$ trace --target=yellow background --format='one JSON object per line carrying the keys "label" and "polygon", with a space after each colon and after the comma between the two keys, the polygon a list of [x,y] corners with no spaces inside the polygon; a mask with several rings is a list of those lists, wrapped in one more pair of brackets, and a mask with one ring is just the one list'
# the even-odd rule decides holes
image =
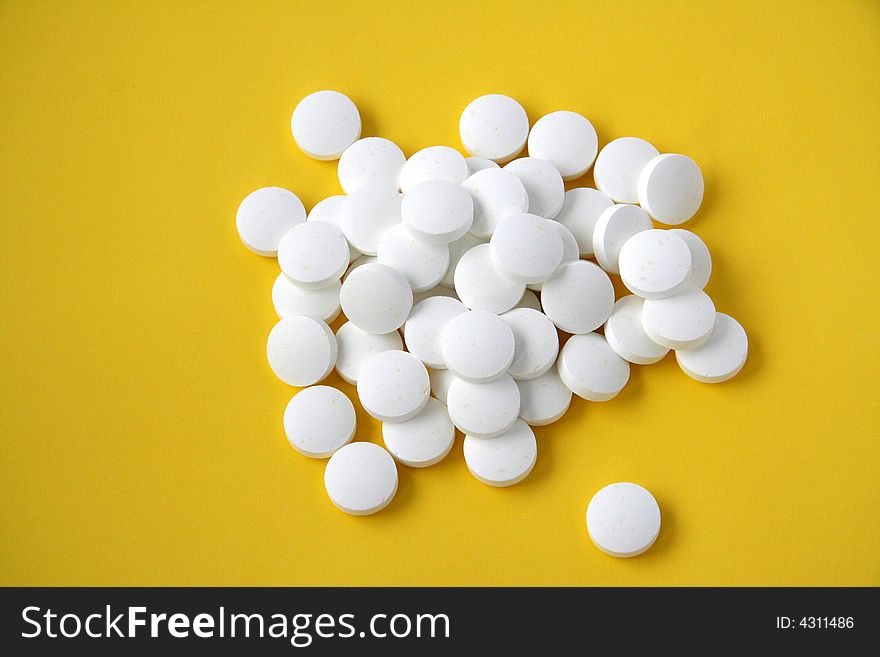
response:
{"label": "yellow background", "polygon": [[[0,439],[0,584],[457,585],[880,585],[880,343],[877,262],[880,239],[880,6],[875,2],[345,2],[44,2],[0,1]],[[462,461],[460,437],[446,462],[423,471],[400,468],[400,492],[391,507],[373,518],[352,518],[333,509],[322,488],[323,461],[302,458],[284,440],[280,416],[293,391],[273,377],[265,361],[265,338],[276,320],[269,297],[277,263],[251,254],[239,243],[233,219],[240,199],[262,185],[294,189],[308,206],[338,191],[334,164],[311,161],[294,147],[288,120],[297,99],[321,87],[343,90],[359,104],[366,134],[390,137],[408,153],[432,144],[459,145],[456,122],[466,102],[486,92],[505,92],[521,100],[532,120],[553,109],[578,109],[594,122],[602,142],[633,134],[698,160],[706,180],[705,203],[690,225],[711,247],[716,267],[708,289],[719,309],[738,318],[750,335],[750,360],[738,379],[716,386],[695,383],[678,370],[673,358],[634,371],[627,389],[609,404],[575,401],[564,421],[538,430],[539,458],[531,478],[511,489],[491,489],[471,477]],[[619,479],[640,482],[655,493],[663,512],[663,531],[653,550],[637,560],[610,559],[591,546],[584,527],[585,504],[599,487]],[[359,411],[359,439],[380,441],[379,425]]]}

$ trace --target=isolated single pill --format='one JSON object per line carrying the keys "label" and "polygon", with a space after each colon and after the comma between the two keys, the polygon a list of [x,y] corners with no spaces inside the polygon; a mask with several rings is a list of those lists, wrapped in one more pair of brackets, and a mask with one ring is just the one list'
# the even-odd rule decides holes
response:
{"label": "isolated single pill", "polygon": [[272,294],[272,301],[277,315],[281,318],[297,315],[307,315],[315,317],[329,324],[334,321],[339,314],[340,308],[339,296],[341,285],[338,280],[329,286],[318,289],[311,289],[303,287],[293,282],[281,272],[273,283]]}
{"label": "isolated single pill", "polygon": [[680,237],[687,245],[690,251],[691,257],[691,269],[688,284],[703,290],[706,286],[710,278],[712,269],[712,261],[710,252],[707,246],[700,237],[688,230],[682,229],[669,229],[669,233]]}
{"label": "isolated single pill", "polygon": [[413,418],[404,422],[392,423],[383,423],[382,430],[383,438],[386,448],[396,460],[404,465],[418,468],[431,466],[439,462],[448,455],[454,445],[455,429],[444,404],[430,397],[424,409]]}
{"label": "isolated single pill", "polygon": [[386,450],[375,444],[367,442],[355,442],[342,447],[333,454],[326,465],[324,476],[325,489],[334,505],[341,510],[352,515],[370,515],[383,509],[394,499],[398,485],[398,475],[396,466],[392,457]]}
{"label": "isolated single pill", "polygon": [[708,339],[712,332],[716,316],[715,306],[710,297],[704,292],[696,288],[690,288],[672,297],[658,300],[645,300],[642,312],[642,322],[645,332],[654,342],[671,349],[691,349],[698,346]]}
{"label": "isolated single pill", "polygon": [[514,358],[515,352],[515,341],[513,332],[509,324],[492,312],[480,310],[474,310],[458,314],[450,319],[442,330],[440,341],[443,360],[448,368],[457,376],[476,383],[486,383],[500,378],[506,373]]}
{"label": "isolated single pill", "polygon": [[601,402],[611,400],[621,391],[628,381],[630,373],[630,364],[616,354],[602,335],[594,333],[572,336],[561,349],[557,365],[560,377],[567,387],[575,394],[590,401]]}
{"label": "isolated single pill", "polygon": [[[345,195],[335,195],[326,198],[320,201],[312,207],[307,216],[307,221],[318,221],[332,224],[341,230],[341,214],[342,206],[345,200]],[[351,262],[361,255],[361,252],[349,243],[349,261]]]}
{"label": "isolated single pill", "polygon": [[364,187],[377,187],[398,191],[400,172],[406,160],[404,153],[395,143],[387,139],[378,137],[368,137],[356,141],[343,152],[337,167],[337,175],[341,186],[346,194],[351,194]]}
{"label": "isolated single pill", "polygon": [[277,187],[265,187],[250,193],[239,205],[236,215],[236,225],[241,240],[248,249],[259,255],[275,257],[279,244],[286,233],[294,227],[306,220],[305,208],[299,198],[291,191]]}
{"label": "isolated single pill", "polygon": [[332,371],[337,359],[337,342],[332,330],[323,321],[307,316],[297,315],[282,319],[272,328],[267,341],[267,356],[270,367],[278,378],[289,385],[300,387],[309,386],[321,381]]}
{"label": "isolated single pill", "polygon": [[656,501],[649,491],[635,483],[621,482],[605,486],[594,495],[587,508],[586,519],[587,530],[592,541],[602,552],[615,557],[633,557],[643,553],[653,545],[659,534],[661,523],[660,509]]}
{"label": "isolated single pill", "polygon": [[461,142],[467,152],[473,156],[482,157],[500,163],[506,162],[520,153],[525,147],[529,132],[529,123],[527,114],[520,104],[511,97],[500,94],[488,94],[471,101],[463,111],[459,123],[459,127]]}
{"label": "isolated single pill", "polygon": [[401,210],[402,197],[398,192],[386,187],[373,185],[363,187],[347,196],[342,208],[341,217],[342,230],[349,243],[365,254],[377,255],[379,238],[386,229],[401,222]]}
{"label": "isolated single pill", "polygon": [[604,335],[610,347],[622,358],[632,363],[644,365],[651,364],[659,361],[668,353],[669,349],[656,343],[647,336],[642,324],[643,299],[634,295],[627,295],[620,298],[615,304],[611,314],[604,326]]}
{"label": "isolated single pill", "polygon": [[593,164],[596,158],[598,147],[598,140],[595,128],[584,116],[572,111],[556,111],[539,118],[531,129],[528,139],[528,150],[530,156],[548,160],[559,172],[564,180],[573,180],[585,174]]}
{"label": "isolated single pill", "polygon": [[607,272],[618,274],[619,270],[618,260],[623,245],[634,235],[640,232],[652,229],[653,225],[649,216],[643,209],[637,206],[624,204],[612,206],[601,213],[595,224],[593,238],[593,251],[600,266]]}
{"label": "isolated single pill", "polygon": [[470,230],[474,214],[473,201],[468,191],[460,184],[444,180],[430,180],[416,185],[404,197],[401,207],[401,214],[403,222],[413,235],[422,241],[434,244],[446,245],[459,239]]}
{"label": "isolated single pill", "polygon": [[514,380],[505,373],[500,379],[487,383],[473,383],[457,377],[452,380],[447,391],[447,406],[450,417],[457,428],[466,434],[483,438],[493,438],[507,431],[514,423],[518,417],[520,409],[520,398],[519,389]]}
{"label": "isolated single pill", "polygon": [[322,90],[308,95],[299,102],[293,112],[291,120],[291,129],[294,139],[301,150],[312,158],[320,160],[333,160],[339,158],[343,151],[360,137],[361,129],[361,120],[357,107],[349,98],[340,92],[329,90]]}
{"label": "isolated single pill", "polygon": [[462,185],[465,190],[469,192],[473,200],[474,216],[470,231],[479,238],[486,239],[491,237],[500,221],[506,217],[526,212],[529,207],[529,197],[523,184],[515,174],[500,168],[489,168],[477,172],[468,178]]}
{"label": "isolated single pill", "polygon": [[468,177],[469,173],[468,167],[463,156],[458,151],[445,146],[432,146],[416,152],[408,159],[400,171],[399,184],[401,191],[408,193],[418,184],[431,180],[443,180],[460,184]]}
{"label": "isolated single pill", "polygon": [[368,263],[358,267],[349,273],[340,290],[340,302],[342,310],[347,318],[360,328],[368,332],[379,334],[389,333],[401,327],[412,309],[413,297],[412,290],[404,277],[394,269],[378,263]]}
{"label": "isolated single pill", "polygon": [[574,334],[589,333],[602,325],[610,315],[614,304],[614,289],[610,279],[606,273],[594,263],[584,260],[563,264],[554,276],[545,281],[541,294],[541,304],[546,315],[559,329]]}
{"label": "isolated single pill", "polygon": [[349,245],[340,229],[330,223],[313,221],[300,224],[291,229],[282,239],[278,248],[278,262],[283,273],[295,283],[307,288],[316,289],[335,285],[349,266]]}
{"label": "isolated single pill", "polygon": [[449,251],[449,266],[446,273],[440,283],[442,285],[450,288],[454,288],[454,278],[455,270],[462,256],[468,251],[476,245],[485,243],[485,240],[477,237],[471,233],[467,233],[461,237],[448,245]]}
{"label": "isolated single pill", "polygon": [[396,329],[384,334],[368,333],[349,321],[344,324],[338,329],[336,336],[338,347],[338,356],[335,366],[340,377],[350,384],[356,384],[363,363],[372,356],[383,351],[402,350],[403,346],[400,334]]}
{"label": "isolated single pill", "polygon": [[583,187],[569,190],[565,194],[563,206],[555,220],[569,229],[577,242],[581,256],[589,257],[593,256],[593,236],[596,222],[603,211],[613,206],[613,201],[604,193],[593,188]]}
{"label": "isolated single pill", "polygon": [[683,239],[667,230],[651,229],[636,234],[626,241],[620,251],[618,265],[622,281],[631,292],[645,299],[663,299],[677,294],[690,284],[692,258],[690,249]]}
{"label": "isolated single pill", "polygon": [[356,428],[356,416],[354,408],[348,397],[338,389],[328,386],[313,386],[304,389],[295,395],[286,406],[283,418],[284,429],[288,440],[293,447],[303,455],[314,458],[328,458],[337,450],[351,441],[354,436]]}
{"label": "isolated single pill", "polygon": [[729,380],[739,373],[746,361],[748,353],[748,338],[742,326],[732,317],[723,313],[716,313],[713,330],[708,339],[696,348],[676,350],[676,359],[680,367],[687,375],[696,380],[707,383],[718,383]]}
{"label": "isolated single pill", "polygon": [[514,160],[505,165],[502,169],[517,176],[525,188],[529,201],[529,212],[547,219],[554,219],[563,206],[565,192],[563,180],[559,172],[549,161],[534,157],[526,157]]}
{"label": "isolated single pill", "polygon": [[379,238],[377,246],[377,261],[395,270],[403,276],[414,292],[423,292],[436,286],[441,281],[449,266],[449,251],[446,244],[425,242],[419,239],[401,222],[386,229]]}
{"label": "isolated single pill", "polygon": [[641,173],[650,160],[659,155],[659,151],[651,144],[643,139],[631,137],[623,137],[611,141],[602,148],[596,160],[593,173],[596,187],[616,202],[633,204],[638,202],[638,182]]}
{"label": "isolated single pill", "polygon": [[569,408],[573,393],[565,386],[556,369],[552,368],[537,378],[516,381],[520,392],[520,418],[531,426],[544,426],[555,422],[561,418]]}
{"label": "isolated single pill", "polygon": [[514,379],[521,380],[534,379],[544,374],[554,365],[559,351],[559,339],[555,325],[542,312],[528,308],[516,308],[501,315],[501,319],[511,327],[515,342],[515,356],[507,371]]}
{"label": "isolated single pill", "polygon": [[700,207],[704,191],[704,181],[698,165],[689,157],[677,154],[662,154],[652,159],[645,167],[640,175],[638,185],[638,195],[639,203],[650,215],[654,219],[668,225],[679,225],[690,219]]}
{"label": "isolated single pill", "polygon": [[471,310],[485,310],[498,314],[511,309],[520,301],[525,291],[525,285],[504,274],[495,263],[489,244],[479,244],[468,251],[461,257],[455,270],[454,279],[455,291],[462,302]]}
{"label": "isolated single pill", "polygon": [[446,296],[439,295],[425,299],[414,306],[404,325],[403,330],[407,350],[422,361],[426,366],[437,369],[445,369],[446,365],[443,356],[441,342],[441,335],[447,324],[454,318],[468,311],[467,307],[456,299]]}
{"label": "isolated single pill", "polygon": [[468,166],[469,175],[472,175],[478,171],[489,168],[498,168],[501,166],[494,161],[481,157],[466,157],[465,160]]}
{"label": "isolated single pill", "polygon": [[384,422],[403,422],[416,416],[426,406],[430,391],[430,383],[426,368],[415,356],[403,351],[383,351],[368,358],[362,365],[357,382],[358,396],[365,410],[375,418]]}
{"label": "isolated single pill", "polygon": [[465,462],[470,472],[480,481],[488,485],[498,487],[511,486],[525,479],[534,467],[537,457],[537,443],[532,429],[522,420],[517,420],[509,430],[499,436],[490,439],[478,437],[469,434],[465,436],[463,447]]}
{"label": "isolated single pill", "polygon": [[490,245],[495,262],[504,274],[523,283],[537,283],[542,282],[555,273],[562,261],[563,253],[563,243],[561,235],[548,220],[536,215],[526,213],[509,216],[501,220],[491,238]]}

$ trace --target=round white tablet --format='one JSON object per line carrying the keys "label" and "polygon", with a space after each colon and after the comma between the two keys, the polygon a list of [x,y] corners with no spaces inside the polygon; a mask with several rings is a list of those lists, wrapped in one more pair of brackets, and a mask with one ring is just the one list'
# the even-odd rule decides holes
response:
{"label": "round white tablet", "polygon": [[481,170],[469,177],[462,185],[472,196],[474,208],[474,217],[470,231],[476,236],[486,239],[491,237],[500,221],[508,216],[527,212],[529,205],[529,197],[523,184],[516,175],[502,168]]}
{"label": "round white tablet", "polygon": [[401,207],[401,214],[403,222],[416,237],[424,242],[446,245],[459,239],[469,231],[472,225],[474,212],[473,201],[468,191],[459,184],[443,180],[429,180],[414,186],[404,197]]}
{"label": "round white tablet", "polygon": [[659,151],[651,144],[643,139],[631,137],[624,137],[613,140],[604,146],[597,157],[594,168],[594,178],[597,188],[606,194],[616,202],[633,204],[638,202],[638,194],[637,187],[640,174],[650,160],[659,155]]}
{"label": "round white tablet", "polygon": [[661,517],[658,505],[651,493],[635,483],[621,482],[608,485],[596,493],[589,503],[586,513],[586,523],[589,535],[594,544],[603,552],[611,556],[620,557],[634,557],[648,550],[654,543],[659,533],[661,525]]}
{"label": "round white tablet", "polygon": [[539,377],[528,380],[522,380],[517,382],[520,392],[521,403],[520,412],[520,418],[531,426],[542,426],[550,424],[560,419],[569,408],[573,394],[562,381],[556,369],[549,370]]}
{"label": "round white tablet", "polygon": [[329,324],[336,319],[340,311],[339,296],[341,285],[338,280],[329,286],[319,289],[311,289],[303,287],[293,282],[281,272],[273,283],[272,294],[272,300],[277,315],[282,318],[294,315],[307,315],[315,317]]}
{"label": "round white tablet", "polygon": [[391,188],[376,186],[365,186],[347,196],[342,207],[341,227],[344,234],[350,243],[365,254],[376,255],[380,236],[385,230],[401,221],[400,211],[402,196]]}
{"label": "round white tablet", "polygon": [[515,352],[515,338],[510,325],[494,313],[482,310],[471,310],[457,315],[449,320],[443,329],[440,338],[442,356],[447,368],[459,377],[475,383],[485,383],[499,379],[506,373],[514,358]]}
{"label": "round white tablet", "polygon": [[[307,221],[318,221],[332,224],[341,230],[341,210],[345,199],[345,195],[336,195],[324,199],[318,202],[309,212],[307,217]],[[349,261],[353,261],[362,254],[360,251],[349,243]]]}
{"label": "round white tablet", "polygon": [[464,254],[476,245],[485,243],[482,239],[477,237],[471,233],[466,233],[465,235],[448,245],[450,257],[449,266],[446,273],[441,281],[441,285],[449,287],[454,287],[454,274],[459,261]]}
{"label": "round white tablet", "polygon": [[408,159],[400,171],[399,184],[401,191],[407,193],[417,185],[429,180],[443,180],[460,184],[468,177],[469,173],[468,167],[463,156],[458,151],[445,146],[432,146],[416,152]]}
{"label": "round white tablet", "polygon": [[[563,249],[560,266],[565,263],[579,261],[579,247],[575,238],[569,229],[555,220],[545,220],[546,224],[558,232],[562,241]],[[527,285],[527,289],[539,292],[543,289],[543,281],[536,283],[531,283]],[[557,268],[554,273],[559,270]]]}
{"label": "round white tablet", "polygon": [[525,157],[513,161],[504,166],[503,169],[517,176],[525,188],[529,201],[529,212],[547,219],[554,219],[563,206],[565,192],[564,185],[561,175],[549,161],[534,157]]}
{"label": "round white tablet", "polygon": [[667,230],[653,229],[637,233],[628,240],[621,249],[618,264],[622,281],[629,290],[645,299],[661,299],[675,295],[689,285],[692,258],[690,249],[683,239]]}
{"label": "round white tablet", "polygon": [[584,116],[572,111],[556,111],[542,117],[533,125],[528,138],[528,155],[550,161],[559,172],[564,180],[573,180],[583,175],[593,165],[598,149],[598,140],[595,128]]}
{"label": "round white tablet", "polygon": [[489,168],[499,168],[500,165],[492,160],[480,157],[467,157],[465,160],[468,166],[469,175],[472,175],[478,171]]}
{"label": "round white tablet", "polygon": [[463,444],[464,459],[469,470],[479,481],[491,486],[501,487],[514,485],[526,478],[535,465],[537,456],[537,443],[532,429],[522,420],[518,420],[509,430],[495,438],[489,439],[466,435]]}
{"label": "round white tablet", "polygon": [[398,487],[398,473],[393,459],[388,452],[378,445],[367,442],[354,442],[343,447],[334,453],[327,463],[324,475],[325,488],[333,504],[342,511],[354,515],[369,515],[384,509],[393,499]]}
{"label": "round white tablet", "polygon": [[633,295],[627,295],[619,299],[615,304],[611,314],[605,324],[604,333],[606,339],[613,350],[622,358],[632,363],[644,365],[651,364],[659,361],[668,353],[669,349],[657,344],[647,336],[642,325],[643,299]]}
{"label": "round white tablet", "polygon": [[593,251],[600,266],[608,272],[618,274],[619,270],[618,261],[621,248],[636,233],[652,229],[653,225],[649,216],[643,209],[637,206],[622,204],[613,206],[602,212],[595,223],[593,238]]}
{"label": "round white tablet", "polygon": [[337,359],[337,342],[332,330],[322,321],[305,315],[295,315],[281,320],[272,328],[267,341],[267,356],[270,367],[278,378],[289,385],[300,387],[310,386],[322,380],[332,371]]}
{"label": "round white tablet", "polygon": [[472,248],[463,255],[459,261],[454,274],[455,289],[461,301],[471,310],[485,310],[495,313],[501,313],[511,309],[520,301],[525,290],[524,284],[508,277],[499,270],[494,261],[489,244],[481,244]]}
{"label": "round white tablet", "polygon": [[668,232],[681,238],[687,245],[690,251],[691,257],[691,269],[688,284],[703,289],[708,283],[712,269],[712,264],[711,255],[708,248],[701,238],[692,232],[684,229],[670,229]]}
{"label": "round white tablet", "polygon": [[742,326],[733,318],[723,313],[717,313],[713,330],[710,336],[703,344],[691,349],[681,349],[676,351],[676,359],[681,369],[693,379],[707,383],[719,383],[734,377],[742,368],[746,362],[748,351],[748,338]]}
{"label": "round white tablet", "polygon": [[394,269],[378,263],[367,263],[351,271],[343,283],[340,292],[340,302],[342,310],[348,319],[360,328],[368,332],[378,334],[388,333],[397,329],[404,323],[412,307],[413,298],[411,289],[405,278]]}
{"label": "round white tablet", "polygon": [[524,293],[519,303],[514,307],[519,308],[529,308],[541,312],[543,312],[540,301],[535,293],[531,290],[527,289]]}
{"label": "round white tablet", "polygon": [[447,393],[447,404],[450,417],[457,428],[466,434],[484,438],[492,438],[505,432],[513,425],[519,415],[520,405],[519,389],[512,378],[505,374],[500,379],[487,383],[474,383],[455,377],[450,384]]}
{"label": "round white tablet", "polygon": [[338,373],[342,379],[351,384],[356,384],[363,363],[375,354],[386,351],[403,349],[403,345],[399,331],[394,330],[384,334],[377,334],[369,333],[359,328],[351,321],[345,323],[338,329],[336,336],[338,347],[338,358],[335,366]]}
{"label": "round white tablet", "polygon": [[429,377],[424,365],[415,356],[403,351],[384,351],[370,357],[362,365],[357,382],[358,395],[364,409],[373,417],[384,422],[403,422],[416,416],[426,405],[429,397],[430,389]]}
{"label": "round white tablet", "polygon": [[557,273],[544,283],[541,295],[541,304],[548,318],[561,330],[574,334],[589,333],[603,324],[610,315],[614,304],[614,288],[608,275],[594,263],[584,260],[563,264]]}
{"label": "round white tablet", "polygon": [[439,369],[446,368],[441,346],[441,335],[443,330],[450,321],[457,316],[468,311],[465,305],[456,299],[446,296],[434,296],[420,302],[414,306],[403,328],[407,350],[429,367]]}
{"label": "round white tablet", "polygon": [[562,261],[563,251],[562,235],[548,221],[536,215],[526,213],[506,217],[500,221],[490,241],[492,252],[495,262],[504,274],[523,283],[535,283],[542,282],[556,271]]}
{"label": "round white tablet", "polygon": [[355,434],[356,424],[355,409],[347,396],[337,389],[327,386],[312,386],[301,391],[293,397],[287,405],[283,417],[283,424],[288,441],[297,451],[306,456],[316,458],[328,458],[337,450],[351,441]]}
{"label": "round white tablet", "polygon": [[339,158],[343,151],[359,138],[361,131],[361,120],[357,107],[348,97],[338,91],[324,90],[309,94],[299,102],[293,112],[291,120],[291,128],[293,136],[299,148],[310,157],[320,160],[333,160]]}
{"label": "round white tablet", "polygon": [[515,342],[515,356],[507,371],[514,379],[524,380],[537,378],[549,370],[555,363],[559,348],[558,334],[554,325],[542,312],[527,308],[517,308],[503,314],[501,318],[512,330]]}
{"label": "round white tablet", "polygon": [[421,468],[436,464],[448,455],[454,445],[455,429],[444,404],[433,398],[429,398],[427,405],[418,415],[408,421],[396,423],[383,423],[382,430],[383,439],[387,449],[397,461],[407,466]]}
{"label": "round white tablet", "polygon": [[460,118],[459,129],[462,143],[466,151],[473,156],[483,157],[499,163],[507,162],[521,152],[527,141],[529,130],[528,116],[520,104],[510,97],[499,94],[488,94],[471,101],[464,110]]}
{"label": "round white tablet", "polygon": [[377,258],[379,263],[392,268],[404,276],[413,291],[418,292],[428,290],[439,284],[448,269],[449,261],[449,252],[446,244],[427,243],[416,238],[404,224],[399,223],[386,229],[379,238],[377,249]]}
{"label": "round white tablet", "polygon": [[630,373],[630,364],[616,354],[602,335],[594,333],[572,336],[562,348],[558,362],[558,372],[565,385],[575,394],[587,400],[600,402],[612,399],[621,391],[628,381]]}
{"label": "round white tablet", "polygon": [[704,190],[704,181],[698,165],[689,157],[677,154],[663,154],[653,158],[644,168],[638,180],[638,197],[640,205],[657,221],[670,225],[679,225],[690,219],[698,210],[702,201]]}
{"label": "round white tablet", "polygon": [[584,187],[572,189],[565,193],[563,207],[555,219],[570,230],[578,243],[580,255],[588,257],[593,256],[593,235],[596,222],[603,211],[613,206],[612,200],[602,192],[591,188]]}
{"label": "round white tablet", "polygon": [[679,294],[665,299],[655,300],[646,300],[643,305],[642,322],[645,332],[654,342],[672,349],[688,349],[696,347],[703,343],[711,334],[716,316],[715,306],[710,297],[704,292],[696,288],[689,288]]}
{"label": "round white tablet", "polygon": [[250,193],[240,204],[236,214],[236,225],[240,238],[246,247],[258,255],[275,256],[280,242],[284,235],[295,226],[305,221],[306,217],[304,206],[298,197],[288,190],[277,187],[265,187]]}
{"label": "round white tablet", "polygon": [[426,299],[440,296],[458,300],[458,298],[454,290],[445,286],[442,283],[428,290],[416,293],[413,294],[413,307]]}
{"label": "round white tablet", "polygon": [[429,377],[431,385],[432,395],[445,404],[447,403],[447,399],[448,391],[452,381],[456,379],[455,375],[447,369],[429,369]]}
{"label": "round white tablet", "polygon": [[406,160],[403,152],[395,143],[387,139],[376,137],[369,137],[356,141],[343,152],[337,167],[337,175],[342,188],[348,195],[364,187],[380,187],[397,192],[400,172]]}
{"label": "round white tablet", "polygon": [[278,248],[278,262],[283,273],[295,283],[303,287],[314,289],[331,286],[337,283],[349,265],[349,245],[340,229],[330,223],[313,221],[300,224],[291,229],[282,239]]}

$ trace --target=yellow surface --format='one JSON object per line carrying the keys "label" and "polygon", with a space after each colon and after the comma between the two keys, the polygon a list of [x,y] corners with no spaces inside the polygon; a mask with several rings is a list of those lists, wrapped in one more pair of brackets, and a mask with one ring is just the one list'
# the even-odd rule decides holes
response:
{"label": "yellow surface", "polygon": [[[875,2],[604,2],[344,2],[116,2],[46,2],[0,1],[0,476],[0,584],[712,585],[880,585],[880,286],[875,272],[880,235],[880,6]],[[296,455],[284,439],[280,417],[292,390],[273,377],[265,361],[264,341],[275,320],[269,294],[278,264],[250,253],[238,241],[233,218],[240,199],[259,186],[280,185],[296,191],[308,207],[338,190],[334,164],[311,161],[295,148],[288,126],[297,99],[318,88],[340,88],[358,102],[366,134],[391,137],[408,153],[433,143],[458,146],[457,117],[471,98],[498,90],[522,101],[532,120],[553,109],[577,109],[594,121],[603,144],[614,137],[639,134],[664,151],[691,154],[703,168],[707,191],[702,209],[690,225],[711,247],[716,267],[708,289],[719,309],[738,318],[751,336],[749,364],[735,381],[713,387],[687,379],[670,356],[657,366],[637,367],[620,397],[603,405],[576,400],[564,421],[538,430],[539,460],[531,478],[511,489],[490,489],[468,475],[458,441],[447,461],[424,471],[400,468],[400,491],[391,508],[372,518],[351,518],[331,507],[322,485],[323,462]],[[590,545],[583,522],[587,500],[601,486],[622,479],[650,487],[663,509],[663,531],[653,550],[637,560],[611,559]],[[359,439],[380,440],[379,426],[359,410]]]}

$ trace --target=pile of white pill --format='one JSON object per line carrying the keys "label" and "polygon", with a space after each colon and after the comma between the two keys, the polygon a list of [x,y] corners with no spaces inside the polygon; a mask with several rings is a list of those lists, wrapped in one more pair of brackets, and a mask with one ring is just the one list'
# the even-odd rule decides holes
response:
{"label": "pile of white pill", "polygon": [[[464,434],[463,455],[472,476],[491,486],[510,486],[526,478],[536,463],[538,449],[532,426],[548,425],[564,416],[574,395],[596,403],[612,399],[627,385],[631,365],[657,363],[672,349],[682,371],[699,382],[718,383],[737,375],[747,359],[747,336],[737,320],[718,311],[705,290],[713,265],[706,244],[691,231],[654,225],[680,226],[698,211],[704,194],[702,173],[692,158],[661,152],[645,140],[624,136],[601,148],[593,124],[575,111],[555,111],[530,124],[524,108],[508,95],[488,94],[469,103],[460,116],[460,138],[468,157],[448,146],[430,146],[407,157],[395,143],[382,137],[362,137],[359,110],[347,96],[335,91],[318,91],[301,100],[292,114],[291,129],[299,149],[317,160],[338,160],[338,178],[344,194],[323,199],[307,213],[295,193],[275,186],[258,189],[244,199],[235,217],[240,238],[253,253],[277,257],[281,271],[271,291],[279,321],[267,337],[269,367],[284,383],[303,388],[286,406],[282,421],[290,444],[305,457],[328,458],[324,480],[328,496],[339,509],[354,515],[373,514],[392,502],[398,485],[397,463],[416,468],[431,466],[451,453],[457,428]],[[600,490],[589,503],[586,520],[591,539],[602,551],[615,556],[634,556],[651,547],[660,530],[660,510],[651,493],[634,483],[614,483]],[[320,384],[335,368],[344,380],[355,385],[362,409],[381,422],[385,446],[355,441],[356,417],[352,401],[340,390]],[[563,186],[592,169],[596,188]],[[610,274],[615,275],[632,294],[616,299]],[[347,320],[334,334],[329,325],[342,312]]]}

